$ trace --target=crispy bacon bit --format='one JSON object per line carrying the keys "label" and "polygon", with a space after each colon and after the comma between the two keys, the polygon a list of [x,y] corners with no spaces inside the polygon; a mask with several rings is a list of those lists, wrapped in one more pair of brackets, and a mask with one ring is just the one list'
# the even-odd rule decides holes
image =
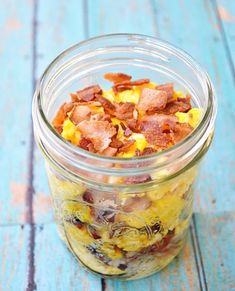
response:
{"label": "crispy bacon bit", "polygon": [[118,92],[122,92],[126,90],[130,90],[132,89],[132,85],[126,84],[118,84],[120,85],[116,85],[112,87],[113,90],[116,95]]}
{"label": "crispy bacon bit", "polygon": [[144,88],[141,93],[140,98],[138,105],[138,109],[149,112],[153,113],[164,109],[167,103],[167,93],[163,91],[157,90],[156,89]]}
{"label": "crispy bacon bit", "polygon": [[92,193],[92,192],[87,190],[87,191],[84,192],[83,196],[82,196],[84,201],[89,203],[92,204],[94,203],[94,199]]}
{"label": "crispy bacon bit", "polygon": [[124,120],[133,118],[133,112],[135,108],[135,104],[130,102],[124,102],[126,103],[120,102],[115,104],[115,116],[119,119]]}
{"label": "crispy bacon bit", "polygon": [[177,119],[175,116],[171,116],[160,114],[154,114],[156,115],[148,116],[144,117],[140,125],[144,135],[147,141],[151,144],[165,148],[172,141],[172,137],[169,132],[165,133],[166,127],[170,132],[175,129],[177,121]]}
{"label": "crispy bacon bit", "polygon": [[163,91],[167,93],[167,101],[168,103],[174,101],[174,97],[173,96],[174,90],[173,83],[168,83],[164,84],[156,86],[156,89],[159,90]]}
{"label": "crispy bacon bit", "polygon": [[118,151],[121,152],[127,152],[131,146],[135,143],[135,140],[128,140],[124,141],[124,144],[120,147]]}
{"label": "crispy bacon bit", "polygon": [[83,106],[77,105],[78,106],[74,107],[72,112],[69,118],[74,124],[78,124],[80,122],[84,120],[89,120],[91,112],[90,108],[87,106],[81,105]]}
{"label": "crispy bacon bit", "polygon": [[94,146],[95,150],[100,151],[102,151],[108,147],[111,141],[112,135],[113,137],[116,133],[116,128],[111,124],[107,121],[91,121],[93,120],[87,121],[86,120],[81,122],[77,125],[77,127],[80,131],[84,137],[90,140]]}
{"label": "crispy bacon bit", "polygon": [[105,79],[109,81],[115,83],[113,84],[117,83],[120,83],[124,81],[129,81],[133,78],[131,76],[123,73],[106,73],[104,76]]}
{"label": "crispy bacon bit", "polygon": [[123,210],[127,212],[131,212],[135,211],[144,210],[148,208],[151,204],[150,200],[145,196],[141,197],[131,197],[126,200],[124,206],[123,205]]}
{"label": "crispy bacon bit", "polygon": [[147,147],[143,150],[142,155],[146,155],[154,153],[156,151],[151,147]]}
{"label": "crispy bacon bit", "polygon": [[188,112],[191,108],[191,107],[190,103],[185,102],[181,101],[174,101],[169,103],[168,103],[164,109],[163,111],[162,109],[162,113],[167,114],[175,114],[177,112]]}
{"label": "crispy bacon bit", "polygon": [[87,229],[88,231],[94,239],[100,239],[101,237],[97,232],[97,230],[91,225],[87,225]]}
{"label": "crispy bacon bit", "polygon": [[80,221],[78,217],[73,217],[72,220],[67,220],[76,226],[77,228],[81,229],[83,227],[84,223],[81,221]]}
{"label": "crispy bacon bit", "polygon": [[131,90],[133,86],[138,86],[146,84],[150,82],[150,80],[148,79],[138,79],[140,80],[130,81],[125,81],[117,83],[112,87],[115,94],[119,92],[121,92],[127,90]]}
{"label": "crispy bacon bit", "polygon": [[56,115],[53,121],[52,122],[53,125],[56,130],[59,129],[61,129],[63,125],[63,123],[65,119],[66,118],[68,113],[72,110],[74,105],[72,104],[74,103],[68,102],[70,103],[65,103],[61,106]]}
{"label": "crispy bacon bit", "polygon": [[135,154],[135,156],[139,157],[140,155],[141,157],[141,151],[138,149],[136,149]]}
{"label": "crispy bacon bit", "polygon": [[71,99],[71,100],[73,103],[78,101],[78,99],[77,94],[73,93],[70,93]]}
{"label": "crispy bacon bit", "polygon": [[116,155],[115,154],[117,153],[117,148],[113,147],[109,147],[107,148],[103,151],[102,152],[101,154],[105,156],[111,157]]}
{"label": "crispy bacon bit", "polygon": [[91,141],[85,138],[81,138],[79,145],[79,146],[85,150],[88,150],[88,147],[91,142]]}
{"label": "crispy bacon bit", "polygon": [[177,124],[176,129],[174,131],[174,135],[173,133],[172,138],[175,144],[182,140],[183,139],[191,133],[193,129],[190,125],[183,123],[179,123],[181,124]]}
{"label": "crispy bacon bit", "polygon": [[151,175],[144,174],[146,175],[135,176],[129,177],[125,180],[126,184],[135,184],[147,182],[152,181],[151,177],[149,176]]}
{"label": "crispy bacon bit", "polygon": [[139,131],[139,125],[137,120],[135,119],[130,119],[126,121],[129,128],[134,132],[138,133]]}
{"label": "crispy bacon bit", "polygon": [[151,251],[156,252],[160,252],[160,253],[165,251],[169,245],[171,241],[174,236],[175,232],[175,229],[171,230],[173,231],[169,230],[167,234],[162,240],[157,242],[152,246],[151,247]]}
{"label": "crispy bacon bit", "polygon": [[123,146],[123,143],[119,140],[115,138],[113,138],[110,144],[111,147],[119,149],[117,148],[119,148]]}
{"label": "crispy bacon bit", "polygon": [[[76,92],[76,94],[72,94],[71,97],[73,102],[80,101],[80,100],[85,101],[85,102],[94,100],[95,96],[95,94],[99,94],[103,92],[98,84],[96,84],[83,89]],[[75,97],[76,95],[77,97],[77,98]]]}
{"label": "crispy bacon bit", "polygon": [[96,99],[100,102],[104,109],[106,113],[111,114],[109,115],[114,116],[115,108],[114,104],[113,104],[107,99],[99,95],[96,95]]}

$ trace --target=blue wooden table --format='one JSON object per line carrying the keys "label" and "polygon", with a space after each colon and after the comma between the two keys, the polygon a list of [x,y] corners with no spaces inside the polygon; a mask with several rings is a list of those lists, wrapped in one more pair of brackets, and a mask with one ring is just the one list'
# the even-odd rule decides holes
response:
{"label": "blue wooden table", "polygon": [[[210,290],[214,291],[235,290],[235,0],[119,0],[115,1],[109,0],[1,0],[0,5],[0,96],[1,125],[0,130],[0,291],[15,290],[82,290],[86,291],[113,290],[167,290]],[[123,282],[101,279],[83,270],[59,240],[53,220],[43,160],[33,141],[31,117],[31,101],[36,81],[50,61],[60,52],[73,44],[92,36],[114,32],[132,32],[161,37],[189,52],[207,69],[215,85],[218,97],[218,114],[215,140],[202,167],[198,192],[195,198],[195,211],[187,243],[181,254],[166,268],[160,273],[145,279],[132,282]]]}

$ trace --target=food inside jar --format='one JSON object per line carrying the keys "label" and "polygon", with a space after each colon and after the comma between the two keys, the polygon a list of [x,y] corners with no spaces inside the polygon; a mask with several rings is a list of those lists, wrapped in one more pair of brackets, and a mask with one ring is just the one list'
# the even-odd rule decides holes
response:
{"label": "food inside jar", "polygon": [[174,90],[173,83],[157,85],[148,79],[142,79],[133,81],[131,76],[121,73],[107,73],[104,77],[113,83],[112,89],[104,90],[97,84],[93,85],[70,94],[71,96],[71,101],[63,104],[58,111],[52,123],[54,127],[61,135],[65,139],[75,145],[83,149],[100,155],[126,158],[131,157],[150,154],[164,150],[176,144],[190,134],[200,121],[201,113],[200,108],[192,108],[190,95]]}
{"label": "food inside jar", "polygon": [[[128,278],[132,279],[145,276],[157,271],[166,265],[177,254],[183,243],[192,212],[192,185],[197,170],[193,167],[170,180],[153,186],[150,190],[138,193],[113,192],[109,192],[90,188],[83,183],[79,184],[61,178],[49,169],[49,181],[55,204],[57,221],[61,228],[61,235],[78,259],[87,267],[93,271],[102,275]],[[197,108],[192,108],[190,95],[174,90],[174,83],[156,84],[148,79],[132,80],[132,76],[122,73],[106,73],[104,78],[113,83],[111,89],[105,90],[96,84],[70,94],[72,101],[62,104],[52,123],[57,132],[65,139],[75,145],[87,151],[105,156],[127,158],[143,156],[166,150],[181,141],[192,132],[201,119],[201,110]],[[138,177],[130,176],[119,182],[127,185],[152,182],[151,175],[146,174]]]}

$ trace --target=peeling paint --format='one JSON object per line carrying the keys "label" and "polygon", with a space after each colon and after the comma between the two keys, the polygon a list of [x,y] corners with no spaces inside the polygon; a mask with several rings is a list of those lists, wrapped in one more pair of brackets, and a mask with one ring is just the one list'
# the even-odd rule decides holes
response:
{"label": "peeling paint", "polygon": [[218,6],[218,11],[220,18],[224,21],[229,22],[233,22],[235,21],[235,17],[232,15],[230,13],[226,8],[222,6]]}

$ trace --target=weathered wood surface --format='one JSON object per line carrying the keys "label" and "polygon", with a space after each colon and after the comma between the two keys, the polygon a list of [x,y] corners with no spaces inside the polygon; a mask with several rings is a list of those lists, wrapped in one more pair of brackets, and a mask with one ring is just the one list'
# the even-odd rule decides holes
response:
{"label": "weathered wood surface", "polygon": [[[234,120],[235,104],[234,100],[235,84],[235,2],[230,0],[199,0],[195,1],[179,0],[174,1],[154,0],[122,0],[116,1],[106,0],[54,1],[38,0],[8,1],[0,1],[0,62],[2,69],[0,87],[1,91],[0,108],[2,115],[0,157],[0,169],[3,176],[0,183],[0,290],[32,290],[34,286],[39,290],[128,290],[235,290],[235,168],[235,145]],[[89,274],[80,267],[58,238],[53,220],[43,160],[32,141],[30,110],[33,86],[45,68],[56,55],[67,47],[88,37],[112,32],[132,32],[158,36],[186,50],[206,68],[212,78],[217,92],[219,104],[215,140],[204,162],[200,176],[198,191],[195,200],[195,213],[187,244],[182,253],[166,268],[160,273],[145,279],[132,282],[123,282],[101,279]]]}

